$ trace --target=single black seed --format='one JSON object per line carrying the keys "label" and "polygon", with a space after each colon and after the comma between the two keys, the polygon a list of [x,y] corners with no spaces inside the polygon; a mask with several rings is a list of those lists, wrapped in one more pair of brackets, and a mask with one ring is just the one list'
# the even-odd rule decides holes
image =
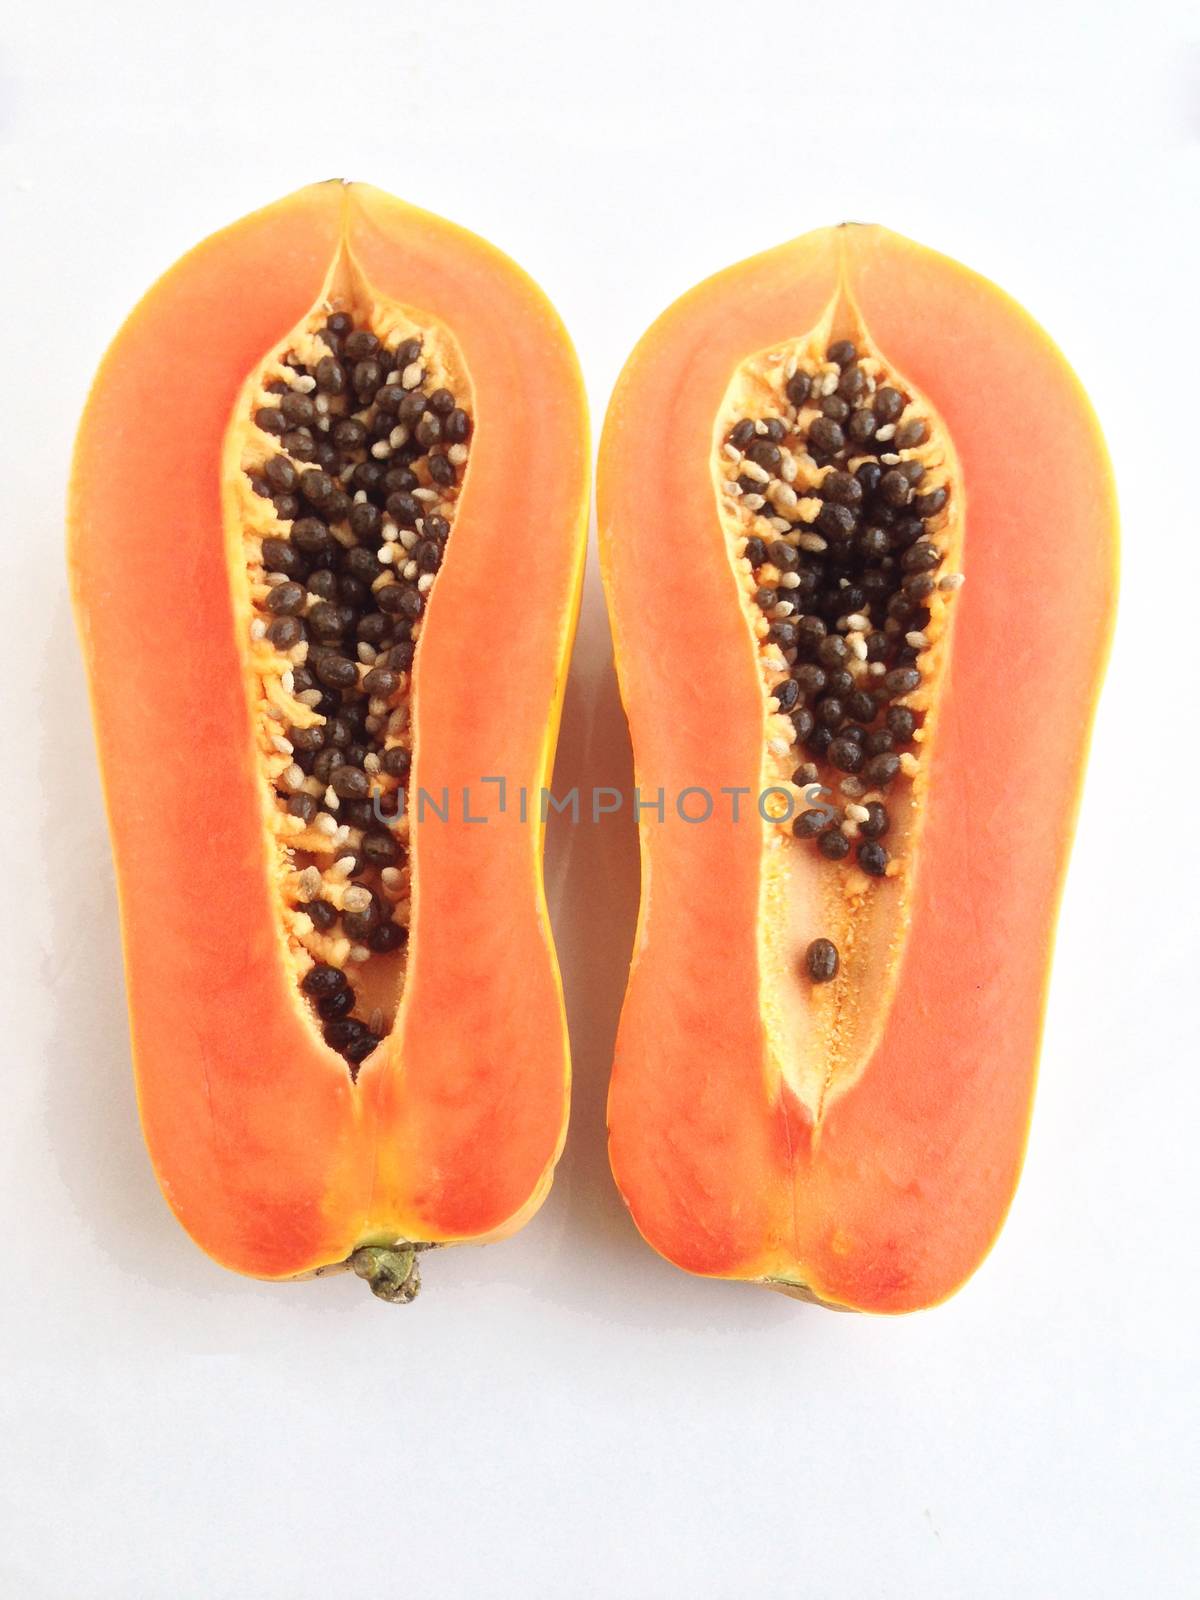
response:
{"label": "single black seed", "polygon": [[362,688],[370,696],[388,697],[399,687],[399,679],[396,674],[384,668],[376,667],[367,673],[362,681]]}
{"label": "single black seed", "polygon": [[873,720],[878,710],[878,706],[874,696],[870,692],[863,690],[856,690],[847,696],[846,705],[847,714],[857,722],[868,723]]}
{"label": "single black seed", "polygon": [[849,366],[857,360],[857,350],[855,345],[851,340],[842,339],[831,343],[826,352],[826,359],[842,368]]}
{"label": "single black seed", "polygon": [[755,597],[757,605],[764,610],[769,610],[779,603],[779,594],[774,588],[762,587],[757,590]]}
{"label": "single black seed", "polygon": [[342,395],[347,385],[347,374],[343,363],[334,356],[324,356],[318,362],[314,373],[317,390],[331,396]]}
{"label": "single black seed", "polygon": [[262,542],[262,559],[264,568],[268,571],[283,574],[290,577],[302,576],[306,565],[299,551],[289,540],[275,537],[267,537]]}
{"label": "single black seed", "polygon": [[871,801],[866,804],[867,817],[858,824],[861,835],[870,840],[876,840],[885,836],[889,830],[890,820],[886,807],[880,801]]}
{"label": "single black seed", "polygon": [[906,573],[914,573],[930,571],[937,567],[943,559],[942,554],[936,545],[927,540],[919,540],[906,550],[901,560],[901,566]]}
{"label": "single black seed", "polygon": [[827,630],[824,622],[817,616],[804,615],[800,618],[797,624],[800,648],[815,653],[826,638]]}
{"label": "single black seed", "polygon": [[319,601],[308,611],[306,619],[312,634],[322,643],[333,643],[341,639],[353,621],[353,612],[349,607],[326,601]]}
{"label": "single black seed", "polygon": [[301,981],[301,988],[306,994],[315,999],[323,999],[348,988],[346,975],[336,966],[319,963],[309,969]]}
{"label": "single black seed", "polygon": [[378,535],[382,522],[382,514],[377,506],[368,501],[352,504],[348,519],[350,529],[359,539],[372,539]]}
{"label": "single black seed", "polygon": [[442,437],[443,424],[440,419],[431,413],[426,413],[417,423],[414,430],[414,437],[418,445],[427,450],[440,441]]}
{"label": "single black seed", "polygon": [[324,469],[317,467],[306,469],[300,476],[300,490],[305,499],[315,506],[322,507],[337,490],[334,481]]}
{"label": "single black seed", "polygon": [[840,828],[835,826],[828,829],[818,837],[817,846],[823,856],[832,861],[843,860],[850,851],[850,842]]}
{"label": "single black seed", "polygon": [[896,698],[909,693],[916,689],[921,681],[920,671],[911,665],[892,669],[884,675],[882,682],[883,691],[890,698]]}
{"label": "single black seed", "polygon": [[382,867],[394,864],[400,856],[400,846],[388,830],[375,826],[364,833],[362,849],[367,860],[373,865]]}
{"label": "single black seed", "polygon": [[734,425],[728,436],[728,440],[736,449],[744,451],[747,446],[756,438],[756,427],[754,421],[748,418],[743,418]]}
{"label": "single black seed", "polygon": [[806,762],[797,767],[792,775],[791,782],[802,788],[802,789],[816,782],[819,776],[819,771],[815,764]]}
{"label": "single black seed", "polygon": [[863,871],[873,877],[884,877],[889,859],[888,851],[880,844],[873,840],[867,840],[859,845],[857,853],[858,862]]}
{"label": "single black seed", "polygon": [[859,506],[863,499],[863,487],[855,477],[839,469],[834,468],[825,473],[819,491],[823,499],[853,508]]}
{"label": "single black seed", "polygon": [[890,468],[881,478],[877,492],[886,505],[897,508],[907,505],[911,497],[911,487],[907,475],[898,468]]}
{"label": "single black seed", "polygon": [[309,426],[315,422],[317,413],[314,401],[309,394],[295,391],[290,391],[281,398],[280,409],[290,426]]}
{"label": "single black seed", "polygon": [[838,728],[845,719],[845,709],[843,701],[836,696],[827,696],[819,700],[815,707],[815,716],[818,723],[825,728],[832,729]]}
{"label": "single black seed", "polygon": [[[368,430],[358,418],[350,417],[338,420],[333,429],[332,436],[334,444],[340,449],[346,452],[353,452],[363,448],[367,442]],[[371,462],[361,464],[356,469],[355,487],[365,489],[369,483],[358,481],[363,467],[374,468],[379,464]]]}
{"label": "single black seed", "polygon": [[315,669],[319,682],[330,688],[347,688],[357,683],[357,669],[353,662],[328,650],[319,656]]}
{"label": "single black seed", "polygon": [[844,400],[852,402],[858,400],[867,392],[868,380],[866,373],[856,363],[846,367],[839,380],[837,392]]}
{"label": "single black seed", "polygon": [[947,502],[947,490],[943,487],[939,487],[915,497],[912,508],[915,515],[924,519],[930,518],[941,512]]}
{"label": "single black seed", "polygon": [[329,783],[335,771],[344,764],[341,748],[330,745],[317,754],[312,765],[312,775],[323,784]]}
{"label": "single black seed", "polygon": [[288,422],[281,409],[274,407],[261,407],[255,413],[255,424],[261,430],[272,435],[282,435],[287,431]]}
{"label": "single black seed", "polygon": [[799,703],[800,697],[799,687],[793,679],[787,677],[775,686],[772,693],[778,703],[779,710],[784,713],[788,713]]}
{"label": "single black seed", "polygon": [[306,586],[309,592],[325,600],[336,600],[339,595],[339,582],[337,577],[331,570],[323,568],[311,574],[307,580]]}
{"label": "single black seed", "polygon": [[891,751],[878,754],[870,758],[863,769],[863,777],[869,786],[882,788],[888,786],[898,774],[900,769],[899,758]]}
{"label": "single black seed", "polygon": [[370,794],[370,782],[366,774],[356,766],[343,764],[335,770],[329,783],[338,797],[349,800],[364,799]]}
{"label": "single black seed", "polygon": [[855,477],[862,487],[864,495],[872,495],[877,488],[883,474],[883,467],[877,461],[868,461],[860,464],[855,473]]}
{"label": "single black seed", "polygon": [[827,677],[826,692],[844,700],[854,691],[855,680],[852,674],[846,670],[841,668],[830,671]]}
{"label": "single black seed", "polygon": [[346,1016],[355,1006],[355,996],[351,987],[347,986],[320,999],[317,1005],[318,1012],[323,1020],[330,1021]]}
{"label": "single black seed", "polygon": [[289,796],[287,803],[287,811],[307,824],[313,821],[319,808],[316,799],[307,793],[300,791]]}
{"label": "single black seed", "polygon": [[928,425],[922,418],[914,418],[901,425],[897,430],[894,441],[894,447],[897,451],[910,448],[914,448],[925,442],[928,437]]}
{"label": "single black seed", "polygon": [[829,939],[819,938],[812,941],[807,948],[805,963],[809,978],[815,983],[823,983],[831,981],[836,977],[839,967],[839,956],[837,948]]}
{"label": "single black seed", "polygon": [[821,455],[834,456],[844,448],[845,436],[842,428],[839,423],[825,416],[818,416],[812,423],[809,430],[808,439],[810,449]]}
{"label": "single black seed", "polygon": [[347,358],[356,362],[375,357],[381,347],[378,337],[368,330],[359,329],[348,333],[344,347]]}
{"label": "single black seed", "polygon": [[852,445],[864,446],[875,436],[876,420],[872,412],[865,407],[853,410],[846,427],[847,437]]}
{"label": "single black seed", "polygon": [[440,487],[446,488],[454,485],[457,480],[456,469],[446,456],[438,454],[429,456],[428,463],[428,469],[431,480]]}
{"label": "single black seed", "polygon": [[363,405],[368,405],[376,396],[384,378],[384,371],[377,361],[369,355],[361,362],[355,362],[354,371],[354,393]]}
{"label": "single black seed", "polygon": [[864,757],[861,745],[856,740],[840,735],[831,742],[828,753],[828,758],[833,766],[843,773],[852,774],[859,772],[863,768]]}
{"label": "single black seed", "polygon": [[381,1041],[368,1028],[345,1043],[340,1052],[352,1066],[357,1066],[373,1052]]}
{"label": "single black seed", "polygon": [[442,546],[435,540],[428,539],[422,541],[415,546],[412,554],[417,564],[419,571],[423,573],[433,573],[439,570],[443,557]]}
{"label": "single black seed", "polygon": [[291,581],[271,587],[268,591],[265,603],[267,610],[277,616],[296,614],[301,611],[306,601],[306,589],[298,583]]}
{"label": "single black seed", "polygon": [[757,438],[746,450],[746,457],[773,476],[777,474],[782,462],[782,456],[779,446],[766,438]]}
{"label": "single black seed", "polygon": [[905,403],[903,395],[892,386],[883,386],[876,391],[872,403],[872,408],[880,424],[896,423],[903,411]]}
{"label": "single black seed", "polygon": [[876,525],[872,525],[862,529],[858,535],[857,549],[862,559],[871,562],[880,561],[890,548],[889,532]]}
{"label": "single black seed", "polygon": [[801,811],[793,820],[792,831],[796,837],[804,839],[816,837],[829,825],[829,812],[823,808]]}
{"label": "single black seed", "polygon": [[325,746],[327,726],[322,723],[303,727],[297,726],[289,727],[287,737],[295,751],[314,754]]}
{"label": "single black seed", "polygon": [[308,914],[315,928],[321,932],[328,932],[336,925],[338,913],[333,905],[322,898],[316,898],[300,905],[300,909]]}
{"label": "single black seed", "polygon": [[396,418],[402,425],[413,427],[426,412],[428,400],[423,390],[418,388],[405,394],[397,409]]}
{"label": "single black seed", "polygon": [[343,931],[352,940],[357,943],[365,942],[380,920],[380,909],[373,898],[365,911],[343,911],[341,920]]}
{"label": "single black seed", "polygon": [[825,755],[833,738],[833,732],[822,724],[814,727],[806,742],[806,748],[814,755],[820,757]]}
{"label": "single black seed", "polygon": [[816,696],[827,688],[827,674],[824,668],[814,662],[806,662],[795,669],[793,676],[803,693],[810,697]]}
{"label": "single black seed", "polygon": [[291,428],[284,433],[281,442],[285,451],[296,460],[306,464],[314,460],[316,451],[316,440],[312,432],[306,427]]}
{"label": "single black seed", "polygon": [[910,742],[916,727],[916,717],[913,711],[907,707],[893,706],[888,709],[885,720],[888,730],[899,744]]}
{"label": "single black seed", "polygon": [[443,425],[443,437],[448,444],[465,443],[470,436],[472,424],[471,420],[465,411],[460,408],[456,408],[447,417]]}
{"label": "single black seed", "polygon": [[803,742],[808,740],[812,734],[815,726],[815,719],[812,712],[806,707],[800,707],[792,713],[791,720],[798,741]]}
{"label": "single black seed", "polygon": [[815,525],[818,531],[832,543],[842,543],[853,537],[858,527],[858,517],[852,509],[845,505],[827,501],[822,504]]}
{"label": "single black seed", "polygon": [[421,514],[421,506],[411,493],[402,491],[387,495],[386,508],[390,516],[403,528],[414,528]]}
{"label": "single black seed", "polygon": [[368,939],[368,946],[375,953],[387,953],[396,949],[407,940],[407,931],[393,920],[381,922]]}
{"label": "single black seed", "polygon": [[936,579],[929,573],[917,573],[906,577],[902,586],[903,593],[915,602],[921,602],[929,598],[935,592],[937,585]]}
{"label": "single black seed", "polygon": [[789,402],[794,406],[799,407],[803,405],[808,398],[811,387],[811,377],[803,371],[797,371],[788,381],[786,387],[786,395]]}
{"label": "single black seed", "polygon": [[828,635],[821,640],[817,650],[817,659],[827,667],[835,668],[843,666],[850,657],[850,650],[844,639],[837,635]]}
{"label": "single black seed", "polygon": [[893,735],[886,727],[872,731],[867,735],[864,745],[865,754],[870,758],[891,751],[895,743]]}
{"label": "single black seed", "polygon": [[296,616],[286,615],[274,619],[267,628],[266,637],[279,650],[287,650],[300,643],[304,635],[304,626]]}
{"label": "single black seed", "polygon": [[821,405],[822,416],[841,425],[846,423],[850,415],[850,407],[846,400],[836,394],[823,398]]}
{"label": "single black seed", "polygon": [[395,746],[384,751],[381,760],[381,766],[383,771],[390,776],[403,780],[407,778],[411,767],[411,753],[405,748],[401,746]]}

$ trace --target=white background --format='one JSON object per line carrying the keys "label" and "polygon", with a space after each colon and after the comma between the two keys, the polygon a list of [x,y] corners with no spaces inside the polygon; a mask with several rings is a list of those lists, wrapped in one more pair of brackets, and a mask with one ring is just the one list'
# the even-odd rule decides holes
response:
{"label": "white background", "polygon": [[[1196,1592],[1197,1036],[1196,855],[1197,410],[1195,320],[1200,51],[1183,3],[786,5],[457,1],[171,7],[111,1],[8,8],[0,90],[4,456],[0,505],[5,868],[0,1224],[0,1600],[321,1600],[376,1593],[440,1597],[1171,1596]],[[973,1282],[946,1308],[897,1321],[833,1316],[757,1290],[687,1278],[638,1239],[609,1180],[602,1137],[605,1080],[637,888],[629,823],[554,834],[550,864],[578,1073],[570,1138],[549,1203],[514,1242],[431,1257],[422,1299],[402,1311],[376,1304],[356,1280],[273,1287],[222,1274],[185,1239],[161,1201],[135,1126],[110,863],[60,551],[69,442],[92,369],[121,318],[151,280],[202,235],[302,183],[336,174],[365,178],[482,231],[533,271],[562,311],[585,364],[596,426],[622,358],[650,319],[697,278],[795,233],[846,217],[882,221],[961,258],[1006,286],[1051,329],[1093,395],[1115,454],[1126,522],[1123,609],[1063,918],[1032,1145],[1021,1191],[1001,1242]],[[622,783],[629,763],[592,573],[558,767],[560,782]],[[164,372],[168,400],[187,427],[186,375]]]}

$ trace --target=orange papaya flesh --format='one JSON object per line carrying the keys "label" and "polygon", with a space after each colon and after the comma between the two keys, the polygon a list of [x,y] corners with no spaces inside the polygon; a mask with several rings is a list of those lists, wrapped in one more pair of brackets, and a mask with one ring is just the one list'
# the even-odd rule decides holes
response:
{"label": "orange papaya flesh", "polygon": [[[544,1197],[565,1130],[569,1068],[561,995],[542,888],[540,835],[482,779],[538,790],[549,772],[579,596],[587,501],[586,413],[575,356],[552,307],[524,274],[486,242],[366,186],[331,183],[306,188],[205,241],[151,288],[105,355],[80,427],[71,482],[69,557],[117,869],[135,1069],[144,1134],[166,1196],[192,1237],[224,1265],[267,1278],[299,1277],[349,1260],[384,1298],[409,1299],[417,1281],[413,1246],[501,1236],[522,1224]],[[176,411],[166,376],[184,380],[186,408]]]}
{"label": "orange papaya flesh", "polygon": [[[1044,333],[1001,291],[959,265],[880,228],[852,226],[813,233],[726,271],[683,296],[647,333],[624,368],[606,417],[598,479],[601,560],[640,792],[667,796],[663,820],[642,812],[643,903],[613,1069],[609,1108],[612,1170],[640,1230],[665,1257],[695,1273],[756,1281],[833,1306],[896,1313],[940,1302],[968,1277],[994,1241],[1015,1189],[1027,1134],[1053,931],[1116,597],[1116,516],[1111,474],[1097,423],[1076,379]],[[670,562],[645,561],[647,542],[670,525]]]}

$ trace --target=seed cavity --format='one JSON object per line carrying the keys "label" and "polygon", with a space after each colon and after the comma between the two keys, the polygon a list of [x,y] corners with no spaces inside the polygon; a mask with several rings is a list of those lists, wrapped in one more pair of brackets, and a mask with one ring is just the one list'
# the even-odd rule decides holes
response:
{"label": "seed cavity", "polygon": [[345,1058],[353,1077],[391,1024],[372,971],[387,966],[391,1007],[402,984],[410,910],[406,793],[412,765],[412,681],[424,614],[445,554],[469,457],[472,412],[442,334],[378,312],[358,314],[335,303],[265,365],[250,401],[239,501],[252,611],[248,641],[258,690],[261,762],[280,865],[284,925],[301,974],[299,983],[327,1043]]}
{"label": "seed cavity", "polygon": [[[821,803],[802,807],[786,827],[794,848],[814,850],[860,895],[900,871],[903,860],[884,844],[919,772],[930,679],[963,573],[946,570],[960,516],[947,443],[918,400],[877,355],[848,338],[818,343],[815,336],[748,361],[722,423],[715,461],[725,514],[752,607],[763,673],[769,753],[790,755],[791,782],[811,799],[811,785],[820,785]],[[838,952],[829,940],[815,940],[804,958],[812,982],[825,982],[837,972]]]}

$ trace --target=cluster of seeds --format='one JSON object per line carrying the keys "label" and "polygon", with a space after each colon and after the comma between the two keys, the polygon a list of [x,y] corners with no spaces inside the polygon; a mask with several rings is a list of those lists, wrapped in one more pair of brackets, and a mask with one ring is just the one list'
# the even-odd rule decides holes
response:
{"label": "cluster of seeds", "polygon": [[[961,575],[943,573],[944,535],[952,510],[944,459],[927,422],[873,358],[861,358],[854,344],[843,338],[809,360],[769,358],[760,375],[765,388],[762,415],[737,417],[724,439],[725,492],[740,515],[744,557],[752,573],[768,682],[775,754],[802,754],[791,780],[804,794],[821,784],[822,800],[795,815],[792,831],[832,862],[852,858],[867,877],[882,878],[894,869],[885,841],[892,824],[888,798],[895,782],[915,775],[922,713],[910,702],[922,685],[921,658],[930,647],[934,614],[962,581]],[[815,983],[837,975],[837,949],[827,940],[817,940],[807,953],[807,971]]]}
{"label": "cluster of seeds", "polygon": [[428,596],[442,562],[471,438],[471,417],[439,377],[436,358],[419,335],[404,334],[391,344],[338,310],[315,335],[300,337],[264,385],[253,413],[257,431],[244,459],[249,526],[246,542],[254,613],[250,636],[263,691],[265,760],[272,784],[276,829],[286,852],[285,900],[289,932],[312,960],[300,985],[316,1007],[326,1041],[356,1070],[385,1032],[383,1012],[356,1017],[357,995],[348,973],[375,956],[401,951],[406,947],[409,889],[404,798],[412,761],[409,697],[413,664]]}

